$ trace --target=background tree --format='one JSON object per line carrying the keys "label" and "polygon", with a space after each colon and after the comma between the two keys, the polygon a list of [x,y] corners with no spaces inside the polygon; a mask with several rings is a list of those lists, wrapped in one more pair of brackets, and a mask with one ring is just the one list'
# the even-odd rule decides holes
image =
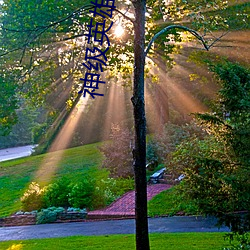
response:
{"label": "background tree", "polygon": [[[196,137],[181,144],[177,151],[173,153],[169,167],[176,174],[185,173],[185,178],[180,186],[186,197],[193,200],[198,206],[201,212],[218,217],[220,221],[230,227],[232,231],[236,231],[241,233],[249,229],[249,210],[250,198],[249,194],[250,188],[249,174],[250,160],[249,144],[250,132],[250,119],[249,115],[250,107],[250,71],[238,64],[227,62],[218,62],[210,65],[211,70],[215,72],[221,85],[216,106],[213,113],[197,114],[196,116],[200,125],[208,132],[208,136],[201,140]],[[238,213],[244,211],[244,213]]]}
{"label": "background tree", "polygon": [[111,141],[100,147],[100,151],[103,153],[105,158],[102,164],[102,167],[108,169],[110,172],[110,177],[115,178],[124,178],[133,177],[133,159],[131,150],[133,138],[129,130],[123,128],[117,124],[113,124],[111,128],[111,133],[110,137]]}
{"label": "background tree", "polygon": [[1,99],[0,106],[0,136],[6,135],[10,133],[12,127],[17,121],[17,117],[16,110],[18,107],[18,103],[16,95],[16,87],[11,81],[11,79],[7,80],[2,76],[0,78],[0,101]]}

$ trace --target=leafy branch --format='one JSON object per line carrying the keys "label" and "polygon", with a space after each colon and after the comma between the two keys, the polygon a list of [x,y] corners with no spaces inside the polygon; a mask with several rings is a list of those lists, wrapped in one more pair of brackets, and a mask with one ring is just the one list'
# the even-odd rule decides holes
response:
{"label": "leafy branch", "polygon": [[29,33],[29,35],[33,32],[38,32],[38,33],[34,35],[32,39],[30,39],[27,41],[21,46],[5,52],[1,54],[0,53],[0,57],[16,51],[21,50],[25,51],[28,45],[29,45],[33,42],[45,32],[50,28],[62,23],[78,14],[85,12],[93,8],[93,5],[87,5],[79,8],[78,9],[67,16],[63,18],[48,25],[38,26],[33,29],[20,30],[10,29],[3,26],[2,27],[3,30],[12,32],[16,32],[21,33],[19,32]]}

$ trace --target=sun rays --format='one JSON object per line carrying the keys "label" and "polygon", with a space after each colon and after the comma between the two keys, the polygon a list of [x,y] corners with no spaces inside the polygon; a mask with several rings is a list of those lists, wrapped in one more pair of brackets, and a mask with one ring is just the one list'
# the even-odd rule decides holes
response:
{"label": "sun rays", "polygon": [[73,109],[67,119],[62,128],[58,134],[50,147],[48,151],[49,152],[46,156],[42,162],[40,167],[37,172],[35,178],[39,183],[48,183],[53,175],[54,175],[59,165],[61,159],[62,159],[64,151],[68,146],[72,138],[73,134],[81,116],[81,115],[85,108],[87,104],[88,100],[88,98],[81,98],[78,103]]}
{"label": "sun rays", "polygon": [[[40,183],[47,184],[56,173],[64,154],[64,150],[70,146],[73,138],[77,135],[77,133],[81,135],[82,140],[81,144],[87,144],[91,142],[107,140],[110,134],[112,123],[117,124],[133,127],[133,123],[132,104],[130,100],[132,95],[131,91],[121,85],[123,80],[117,77],[116,80],[107,78],[106,84],[102,85],[100,90],[105,95],[102,97],[98,97],[94,99],[81,98],[78,104],[74,107],[63,126],[50,147],[47,154],[34,178]],[[149,70],[149,74],[158,75],[159,81],[155,83],[151,81],[150,78],[145,81],[145,97],[147,121],[148,132],[154,132],[159,130],[165,123],[170,121],[174,122],[178,120],[187,118],[190,113],[207,111],[207,108],[197,96],[190,90],[188,86],[194,84],[189,80],[189,75],[193,72],[192,66],[188,66],[185,56],[179,56],[179,63],[171,70],[168,69],[165,63],[160,60],[155,59],[156,66],[152,63]],[[206,95],[212,97],[215,92],[209,84],[196,87]],[[62,113],[59,120],[66,114]],[[106,74],[102,76],[106,79]],[[200,72],[204,73],[201,68]]]}

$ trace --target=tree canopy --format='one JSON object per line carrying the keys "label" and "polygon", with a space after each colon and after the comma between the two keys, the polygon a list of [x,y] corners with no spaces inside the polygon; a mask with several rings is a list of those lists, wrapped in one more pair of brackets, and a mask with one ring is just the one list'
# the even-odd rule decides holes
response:
{"label": "tree canopy", "polygon": [[172,172],[178,175],[180,173],[185,175],[183,183],[179,186],[187,199],[191,198],[198,206],[201,212],[210,215],[215,215],[233,231],[242,232],[249,230],[249,210],[250,198],[249,194],[250,188],[249,176],[250,158],[249,146],[250,130],[249,104],[250,88],[250,74],[249,70],[237,64],[229,62],[210,63],[210,68],[216,75],[221,86],[216,103],[211,113],[200,114],[196,114],[197,121],[203,129],[207,131],[207,135],[203,140],[195,137],[182,143],[174,154],[173,152],[169,165]]}
{"label": "tree canopy", "polygon": [[[45,1],[5,0],[1,5],[1,17],[0,66],[10,71],[15,71],[13,81],[17,92],[23,97],[34,104],[38,105],[44,102],[49,94],[57,89],[60,84],[69,84],[74,87],[68,90],[71,94],[67,95],[66,100],[71,97],[74,102],[81,84],[79,80],[86,70],[83,65],[86,46],[86,33],[91,16],[89,12],[93,6],[90,0],[85,2],[79,1],[68,2],[64,0],[56,1]],[[247,11],[249,4],[237,1],[237,8],[235,7],[236,1],[230,1],[228,6],[227,1],[179,1],[147,1],[146,26],[146,47],[149,53],[148,57],[153,58],[158,54],[171,64],[172,59],[171,54],[177,45],[172,41],[182,41],[184,37],[178,28],[184,25],[190,29],[199,31],[207,46],[209,46],[210,37],[206,38],[210,31],[219,30],[229,30],[233,20],[243,20],[238,24],[238,28],[244,28],[248,22],[249,15]],[[113,12],[113,30],[118,24],[123,26],[126,31],[125,35],[119,39],[110,32],[110,47],[108,53],[109,62],[106,68],[111,76],[123,75],[128,83],[133,71],[133,37],[134,7],[131,1],[120,1],[116,0],[116,8]],[[177,26],[164,33],[154,40],[153,46],[147,48],[155,35],[164,28],[172,25]],[[109,24],[112,20],[106,20]],[[96,21],[101,20],[99,16]]]}

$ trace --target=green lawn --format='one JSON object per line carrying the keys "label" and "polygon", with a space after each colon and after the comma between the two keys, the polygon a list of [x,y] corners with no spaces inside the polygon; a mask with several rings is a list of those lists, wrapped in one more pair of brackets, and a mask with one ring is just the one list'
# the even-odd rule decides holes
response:
{"label": "green lawn", "polygon": [[152,217],[155,217],[165,215],[174,215],[179,212],[183,212],[187,215],[195,215],[199,214],[198,209],[198,208],[194,206],[195,205],[190,202],[188,202],[176,192],[175,187],[174,187],[162,192],[151,199],[148,204],[148,215]]}
{"label": "green lawn", "polygon": [[[41,166],[46,154],[34,156],[0,163],[0,217],[6,216],[16,211],[20,210],[21,207],[20,198],[31,181],[36,181],[35,174]],[[56,171],[51,178],[55,179],[63,176],[73,181],[77,181],[83,178],[86,173],[89,175],[95,175],[98,171],[99,179],[101,174],[106,175],[107,173],[98,169],[102,159],[102,156],[97,147],[101,143],[92,144],[65,150],[60,161],[56,167]],[[50,153],[52,157],[57,155],[56,151],[55,153]]]}
{"label": "green lawn", "polygon": [[[81,236],[62,238],[34,240],[11,241],[5,242],[0,242],[0,250],[52,250],[64,250],[95,249],[108,250],[112,249],[127,250],[135,249],[135,235],[113,235],[111,236]],[[224,233],[170,233],[168,234],[150,234],[150,240],[151,250],[214,250],[222,250],[222,247],[228,246],[228,242],[223,240]]]}
{"label": "green lawn", "polygon": [[[41,166],[43,161],[48,155],[52,158],[57,156],[58,152],[29,157],[0,163],[0,218],[11,214],[21,209],[21,205],[20,198],[30,183],[38,180],[34,177]],[[75,182],[79,181],[86,176],[92,176],[97,179],[107,178],[108,172],[99,168],[102,158],[101,154],[97,147],[101,144],[97,143],[74,148],[68,149],[63,152],[62,158],[56,167],[56,171],[52,176],[51,180],[59,178],[63,176]],[[177,197],[172,188],[154,197],[149,203],[149,216],[157,216],[169,214],[172,215],[179,211],[189,212],[186,203],[177,202]]]}

